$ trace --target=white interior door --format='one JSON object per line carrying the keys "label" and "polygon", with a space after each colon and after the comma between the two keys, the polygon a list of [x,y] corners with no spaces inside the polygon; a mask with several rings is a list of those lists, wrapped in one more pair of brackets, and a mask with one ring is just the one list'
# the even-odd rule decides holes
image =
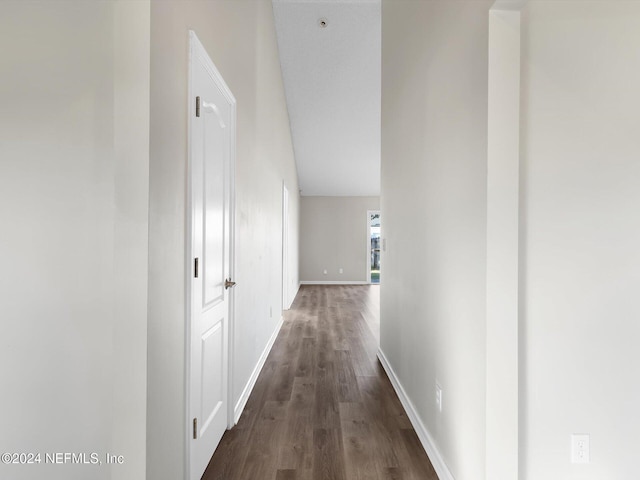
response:
{"label": "white interior door", "polygon": [[191,214],[191,257],[192,267],[188,283],[190,292],[189,410],[189,429],[190,480],[199,480],[228,425],[228,385],[229,337],[232,261],[232,162],[235,121],[234,109],[235,101],[200,43],[192,32],[191,39],[190,84],[190,123],[189,127]]}

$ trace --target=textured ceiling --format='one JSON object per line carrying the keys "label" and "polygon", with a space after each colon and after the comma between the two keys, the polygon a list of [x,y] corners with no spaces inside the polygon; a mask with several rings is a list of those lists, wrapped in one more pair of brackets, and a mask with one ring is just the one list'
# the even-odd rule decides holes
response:
{"label": "textured ceiling", "polygon": [[[328,0],[322,1],[296,0],[273,0],[273,4],[280,56],[300,186],[302,195],[352,196],[379,195],[380,189],[381,42],[381,5],[379,1],[363,0]],[[325,29],[318,24],[321,19],[327,20]]]}

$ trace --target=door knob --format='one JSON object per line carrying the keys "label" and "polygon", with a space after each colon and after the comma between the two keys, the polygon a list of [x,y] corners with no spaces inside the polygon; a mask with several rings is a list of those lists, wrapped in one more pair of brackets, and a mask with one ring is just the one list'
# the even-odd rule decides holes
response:
{"label": "door knob", "polygon": [[236,282],[231,281],[231,279],[230,278],[225,280],[225,289],[227,289],[236,285]]}

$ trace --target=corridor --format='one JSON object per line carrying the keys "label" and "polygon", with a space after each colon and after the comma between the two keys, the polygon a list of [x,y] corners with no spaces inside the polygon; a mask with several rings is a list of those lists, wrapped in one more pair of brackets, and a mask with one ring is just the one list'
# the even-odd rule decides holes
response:
{"label": "corridor", "polygon": [[301,287],[291,309],[285,313],[284,323],[237,426],[224,435],[204,475],[202,480],[350,480],[365,479],[388,480],[429,480],[437,477],[385,373],[376,357],[379,302],[379,287],[366,285],[350,286],[305,286]]}

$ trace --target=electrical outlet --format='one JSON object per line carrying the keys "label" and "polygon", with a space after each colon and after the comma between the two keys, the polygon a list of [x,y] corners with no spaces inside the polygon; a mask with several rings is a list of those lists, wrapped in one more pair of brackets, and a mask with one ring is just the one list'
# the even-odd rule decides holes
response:
{"label": "electrical outlet", "polygon": [[435,391],[436,397],[436,405],[438,409],[439,412],[442,412],[442,389],[439,384],[436,383],[436,387]]}
{"label": "electrical outlet", "polygon": [[571,455],[572,463],[580,464],[581,463],[590,463],[590,438],[588,434],[572,434],[571,437]]}
{"label": "electrical outlet", "polygon": [[270,318],[272,318],[272,307],[270,307],[270,311],[269,312]]}
{"label": "electrical outlet", "polygon": [[326,274],[328,273],[326,269],[324,269],[323,272],[324,275],[328,275]]}
{"label": "electrical outlet", "polygon": [[343,274],[343,268],[339,268],[339,274]]}

